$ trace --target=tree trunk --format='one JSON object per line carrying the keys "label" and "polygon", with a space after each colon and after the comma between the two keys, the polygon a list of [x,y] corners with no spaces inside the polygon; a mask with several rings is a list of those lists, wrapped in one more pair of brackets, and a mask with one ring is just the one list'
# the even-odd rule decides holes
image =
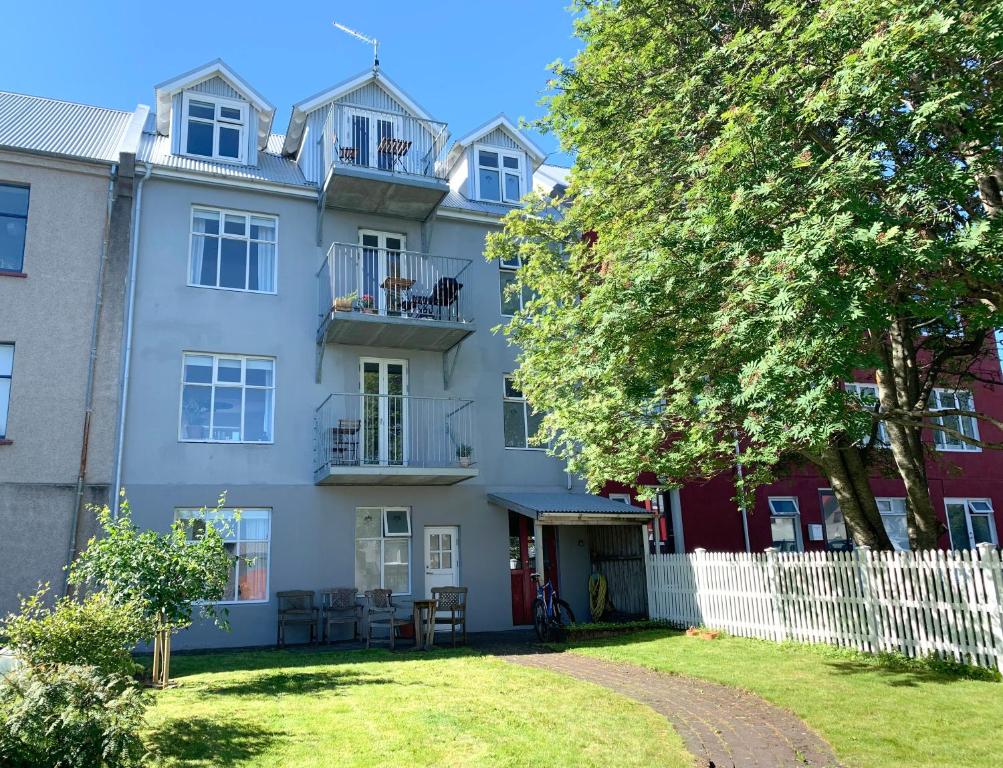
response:
{"label": "tree trunk", "polygon": [[819,456],[809,456],[810,460],[818,466],[827,477],[838,502],[850,535],[856,544],[866,545],[876,550],[893,549],[883,525],[863,462],[857,447],[829,447]]}
{"label": "tree trunk", "polygon": [[[899,475],[905,487],[908,525],[911,547],[915,550],[936,548],[943,528],[935,513],[929,491],[924,448],[921,438],[922,429],[887,420],[886,425],[892,455]],[[897,319],[890,326],[882,346],[885,367],[875,370],[881,408],[886,411],[915,409],[922,394],[915,349],[910,331],[905,320]]]}

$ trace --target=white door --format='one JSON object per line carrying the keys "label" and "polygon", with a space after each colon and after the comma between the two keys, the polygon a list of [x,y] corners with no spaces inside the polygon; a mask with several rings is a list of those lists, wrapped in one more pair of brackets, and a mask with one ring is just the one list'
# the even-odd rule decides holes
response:
{"label": "white door", "polygon": [[341,161],[346,163],[393,171],[398,161],[393,153],[386,151],[386,143],[396,138],[401,138],[404,132],[402,117],[388,113],[357,109],[345,109],[343,115],[341,149],[350,148],[350,152],[341,156]]}
{"label": "white door", "polygon": [[427,598],[431,598],[431,589],[434,587],[459,586],[459,562],[458,527],[454,526],[425,527],[425,593]]}
{"label": "white door", "polygon": [[374,308],[380,315],[400,314],[400,293],[387,283],[387,278],[397,278],[408,277],[406,265],[402,265],[403,253],[405,246],[405,235],[371,230],[359,230],[359,244],[361,248],[361,259],[359,265],[358,284],[360,288],[358,298],[365,306]]}
{"label": "white door", "polygon": [[362,431],[362,450],[363,464],[406,466],[408,461],[407,361],[372,358],[360,358],[360,375]]}

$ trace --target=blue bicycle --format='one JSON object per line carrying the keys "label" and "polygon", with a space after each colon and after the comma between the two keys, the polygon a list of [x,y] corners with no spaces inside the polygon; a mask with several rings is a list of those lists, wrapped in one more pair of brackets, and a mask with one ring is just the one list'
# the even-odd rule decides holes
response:
{"label": "blue bicycle", "polygon": [[569,604],[558,596],[557,591],[550,580],[545,581],[540,573],[532,573],[531,577],[536,584],[537,595],[533,607],[533,623],[539,642],[559,641],[564,639],[566,627],[575,622],[574,614]]}

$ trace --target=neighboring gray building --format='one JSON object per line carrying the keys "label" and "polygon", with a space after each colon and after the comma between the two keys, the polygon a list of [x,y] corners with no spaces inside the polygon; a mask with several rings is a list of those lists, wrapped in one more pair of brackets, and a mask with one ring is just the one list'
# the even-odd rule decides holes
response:
{"label": "neighboring gray building", "polygon": [[91,535],[93,518],[86,505],[106,503],[113,478],[120,369],[123,309],[131,222],[133,161],[148,108],[124,112],[0,91],[0,616],[18,608],[18,595],[33,593],[39,582],[50,582],[57,595],[64,587],[64,569],[71,552]]}
{"label": "neighboring gray building", "polygon": [[[227,493],[227,507],[243,511],[231,548],[237,556],[229,596],[231,634],[198,625],[178,638],[178,647],[274,643],[277,590],[390,586],[403,602],[440,584],[469,586],[471,630],[502,629],[529,622],[533,595],[528,574],[543,560],[580,616],[586,615],[590,559],[607,571],[619,608],[643,613],[642,511],[588,495],[556,459],[527,444],[536,419],[508,378],[516,359],[504,336],[492,332],[521,301],[501,297],[517,266],[485,261],[484,238],[531,188],[545,155],[502,115],[449,146],[448,130],[378,70],[370,70],[295,105],[286,135],[273,134],[274,107],[219,60],[159,85],[137,158],[137,177],[144,177],[138,215],[134,301],[127,354],[125,439],[121,478],[138,524],[160,529]],[[540,183],[550,190],[566,176],[553,168]]]}

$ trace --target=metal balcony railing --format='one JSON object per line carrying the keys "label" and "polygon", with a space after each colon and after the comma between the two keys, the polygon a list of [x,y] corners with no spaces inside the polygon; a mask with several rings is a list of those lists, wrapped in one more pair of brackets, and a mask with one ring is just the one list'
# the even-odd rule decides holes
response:
{"label": "metal balcony railing", "polygon": [[325,124],[324,145],[326,167],[337,166],[350,166],[409,176],[416,176],[445,180],[445,148],[448,137],[447,124],[397,113],[348,104],[333,104],[329,110]]}
{"label": "metal balcony railing", "polygon": [[330,248],[318,272],[319,310],[322,326],[332,312],[354,312],[431,321],[472,322],[472,316],[463,286],[463,274],[471,264],[471,260],[429,255],[411,251],[372,247],[336,242]]}
{"label": "metal balcony railing", "polygon": [[395,395],[343,393],[330,395],[315,411],[315,470],[333,466],[382,466],[391,471],[395,468],[442,468],[469,467],[474,463],[473,446],[473,401],[451,398],[418,397]]}

